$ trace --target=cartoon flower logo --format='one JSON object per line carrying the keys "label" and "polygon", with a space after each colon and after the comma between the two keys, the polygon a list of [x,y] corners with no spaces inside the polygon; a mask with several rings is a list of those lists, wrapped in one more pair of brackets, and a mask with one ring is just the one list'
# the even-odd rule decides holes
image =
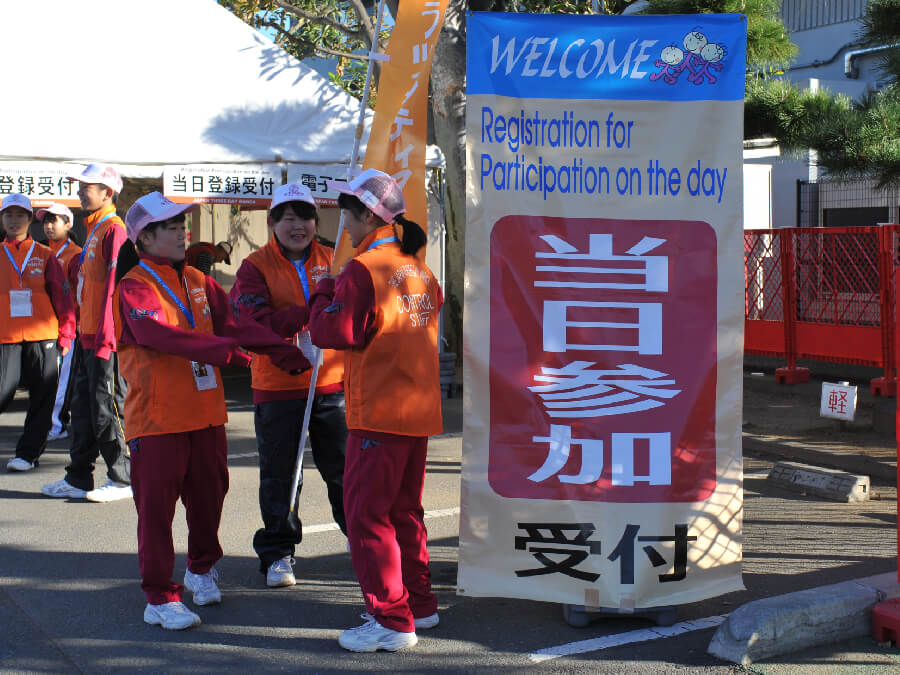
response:
{"label": "cartoon flower logo", "polygon": [[705,80],[714,85],[718,80],[713,71],[720,72],[723,67],[722,62],[727,54],[724,45],[709,42],[708,37],[697,29],[686,34],[682,41],[684,49],[672,44],[661,49],[660,58],[654,61],[654,65],[661,70],[650,75],[651,81],[663,80],[667,84],[674,85],[686,71],[686,79],[693,84],[701,85]]}

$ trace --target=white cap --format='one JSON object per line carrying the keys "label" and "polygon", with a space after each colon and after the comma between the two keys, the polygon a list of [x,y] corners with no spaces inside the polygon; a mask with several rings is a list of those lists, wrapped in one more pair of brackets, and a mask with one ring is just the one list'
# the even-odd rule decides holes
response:
{"label": "white cap", "polygon": [[399,186],[391,176],[376,169],[367,169],[348,183],[343,181],[325,181],[328,189],[357,197],[366,207],[387,223],[393,222],[397,215],[405,213],[406,209],[405,199]]}
{"label": "white cap", "polygon": [[123,186],[123,182],[119,173],[113,166],[95,163],[91,163],[79,174],[71,174],[67,177],[80,182],[87,183],[101,184],[112,189],[117,193],[121,192]]}
{"label": "white cap", "polygon": [[70,224],[74,224],[74,218],[70,209],[62,203],[52,203],[49,207],[40,209],[36,212],[35,216],[38,221],[42,221],[47,213],[66,216]]}
{"label": "white cap", "polygon": [[159,192],[155,191],[138,199],[127,212],[125,219],[127,234],[131,242],[136,242],[140,232],[152,223],[165,221],[194,207],[194,204],[177,204],[168,199]]}
{"label": "white cap", "polygon": [[4,197],[0,206],[0,212],[12,206],[18,206],[28,211],[29,213],[33,213],[33,208],[30,199],[22,194],[14,193]]}
{"label": "white cap", "polygon": [[269,209],[270,211],[282,203],[294,201],[300,201],[305,202],[315,207],[316,204],[310,190],[307,186],[296,183],[289,183],[277,188],[274,192]]}

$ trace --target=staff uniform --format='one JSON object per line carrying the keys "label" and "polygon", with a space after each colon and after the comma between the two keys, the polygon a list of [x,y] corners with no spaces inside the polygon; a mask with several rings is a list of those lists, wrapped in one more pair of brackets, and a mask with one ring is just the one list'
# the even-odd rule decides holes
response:
{"label": "staff uniform", "polygon": [[[59,361],[59,377],[56,396],[51,419],[50,436],[59,436],[69,423],[70,417],[69,410],[73,377],[70,376],[77,368],[76,356],[80,353],[76,340],[72,347]],[[72,239],[67,238],[63,241],[49,241],[48,246],[62,267],[66,279],[72,279],[71,269],[73,260],[78,258],[82,250]]]}
{"label": "staff uniform", "polygon": [[404,633],[414,632],[414,619],[435,615],[438,603],[431,589],[422,498],[428,437],[442,432],[437,336],[442,293],[430,269],[413,256],[403,254],[390,224],[376,229],[364,239],[338,279],[323,278],[311,299],[310,331],[315,345],[345,350],[344,379],[349,432],[344,483],[344,499],[353,563],[369,613],[384,627]]}
{"label": "staff uniform", "polygon": [[[251,365],[255,412],[254,421],[259,452],[260,472],[259,503],[264,526],[254,534],[253,545],[260,560],[260,571],[265,573],[275,561],[294,554],[294,547],[302,541],[302,529],[297,506],[302,482],[293,496],[290,491],[310,385],[311,369],[293,376],[277,368],[267,356],[261,356]],[[235,311],[265,326],[285,339],[292,339],[308,321],[309,311],[307,304],[311,288],[330,270],[332,249],[311,241],[304,260],[294,262],[285,257],[274,234],[266,246],[250,254],[239,268],[231,295]],[[333,350],[323,350],[323,364],[319,368],[309,424],[309,437],[315,464],[326,485],[334,520],[346,535],[343,499],[344,456],[347,439],[343,385],[343,356]]]}
{"label": "staff uniform", "polygon": [[[29,405],[22,435],[16,445],[16,457],[35,464],[45,448],[57,385],[57,348],[71,348],[75,333],[75,313],[68,283],[60,265],[49,248],[28,237],[22,241],[7,241],[3,243],[3,253],[0,257],[0,363],[0,414],[7,408],[21,379],[26,383],[29,393]],[[13,299],[28,296],[26,309]]]}
{"label": "staff uniform", "polygon": [[227,416],[219,365],[248,366],[250,357],[239,350],[239,344],[263,350],[268,346],[280,366],[300,367],[301,354],[296,348],[252,327],[247,330],[235,324],[225,293],[215,280],[186,265],[181,272],[168,260],[141,253],[141,264],[124,275],[114,298],[116,336],[129,389],[125,403],[125,431],[131,453],[132,488],[138,516],[138,551],[143,589],[150,605],[180,602],[184,587],[171,580],[174,556],[171,525],[178,497],[184,502],[188,526],[187,570],[200,576],[208,573],[222,556],[218,530],[224,497],[228,488],[227,453],[224,426]]}
{"label": "staff uniform", "polygon": [[125,396],[126,386],[119,369],[112,306],[115,266],[119,251],[126,238],[125,224],[115,211],[115,205],[109,205],[90,214],[84,221],[88,236],[81,254],[76,297],[79,308],[79,337],[82,359],[74,378],[71,409],[73,440],[65,480],[76,488],[91,492],[94,486],[93,471],[98,454],[103,456],[109,480],[126,485],[130,483],[129,468],[121,419]]}

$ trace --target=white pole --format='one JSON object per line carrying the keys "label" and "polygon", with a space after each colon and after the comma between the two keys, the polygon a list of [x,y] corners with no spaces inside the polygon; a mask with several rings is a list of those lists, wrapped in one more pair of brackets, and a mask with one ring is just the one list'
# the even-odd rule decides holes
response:
{"label": "white pole", "polygon": [[[380,0],[375,30],[375,36],[369,52],[365,82],[359,117],[354,139],[354,144],[347,172],[347,180],[351,179],[357,164],[358,154],[365,125],[365,116],[373,69],[374,60],[384,60],[378,58],[378,38],[380,34],[383,18],[385,0]],[[302,483],[302,468],[304,449],[308,434],[309,424],[319,368],[322,359],[321,350],[313,346],[316,356],[311,375],[308,395],[305,408],[297,457],[289,496],[290,502],[290,513],[294,512],[296,505],[295,495],[298,488]],[[344,216],[341,210],[339,227],[334,250],[336,252],[342,238],[344,226]]]}

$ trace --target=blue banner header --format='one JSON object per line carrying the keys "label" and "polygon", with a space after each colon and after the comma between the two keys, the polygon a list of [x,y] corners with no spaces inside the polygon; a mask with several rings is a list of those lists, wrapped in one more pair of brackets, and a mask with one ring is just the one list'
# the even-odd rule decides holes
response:
{"label": "blue banner header", "polygon": [[490,94],[520,98],[696,101],[701,100],[744,100],[747,22],[743,15],[727,14],[628,16],[537,14],[478,12],[467,16],[467,91],[469,95]]}

